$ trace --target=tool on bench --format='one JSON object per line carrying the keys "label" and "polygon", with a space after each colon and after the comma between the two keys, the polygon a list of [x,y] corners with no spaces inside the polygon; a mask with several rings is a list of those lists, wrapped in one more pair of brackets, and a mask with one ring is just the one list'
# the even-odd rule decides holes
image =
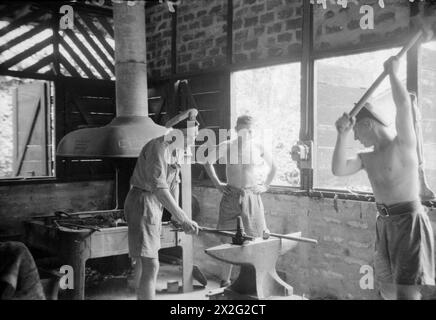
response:
{"label": "tool on bench", "polygon": [[85,225],[81,224],[71,223],[65,222],[61,222],[55,221],[56,225],[62,227],[69,228],[86,229],[94,231],[101,232],[101,228],[94,226]]}
{"label": "tool on bench", "polygon": [[88,230],[101,232],[101,228],[94,226],[84,224],[82,218],[75,218],[74,216],[62,211],[57,211],[53,214],[55,215],[56,219],[52,219],[53,224],[58,228],[62,227],[65,228],[85,229]]}

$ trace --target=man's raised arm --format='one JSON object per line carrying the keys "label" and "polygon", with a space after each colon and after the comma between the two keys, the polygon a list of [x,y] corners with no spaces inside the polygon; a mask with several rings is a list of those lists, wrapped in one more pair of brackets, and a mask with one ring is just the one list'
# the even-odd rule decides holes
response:
{"label": "man's raised arm", "polygon": [[416,148],[416,138],[413,121],[412,107],[410,95],[406,88],[399,78],[398,75],[399,61],[396,57],[392,57],[385,62],[385,69],[390,78],[390,81],[392,89],[392,95],[397,109],[396,118],[396,126],[398,139],[401,144],[412,148]]}
{"label": "man's raised arm", "polygon": [[361,159],[357,156],[356,158],[348,159],[346,155],[346,141],[349,134],[352,130],[355,122],[355,118],[350,118],[348,114],[344,114],[341,118],[338,119],[336,123],[336,127],[338,134],[333,156],[332,165],[332,173],[336,176],[346,176],[351,175],[360,171],[363,167]]}

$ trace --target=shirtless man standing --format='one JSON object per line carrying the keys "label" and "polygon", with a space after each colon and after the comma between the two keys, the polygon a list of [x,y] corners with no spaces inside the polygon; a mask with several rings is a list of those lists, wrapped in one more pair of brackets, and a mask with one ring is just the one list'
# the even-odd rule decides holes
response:
{"label": "shirtless man standing", "polygon": [[[272,159],[271,155],[266,152],[263,146],[254,142],[252,138],[253,134],[253,119],[249,116],[242,116],[237,119],[237,124],[235,129],[238,135],[236,139],[219,144],[216,149],[213,156],[209,157],[209,161],[205,166],[207,172],[216,187],[223,195],[220,205],[219,215],[219,219],[217,228],[221,230],[234,230],[236,226],[237,217],[241,215],[244,228],[247,235],[255,237],[262,237],[264,231],[267,231],[261,194],[267,191],[276,173],[276,167]],[[221,182],[217,176],[212,164],[225,157],[227,183]],[[256,180],[256,170],[262,163],[266,163],[269,167],[269,171],[265,182],[260,186]],[[222,275],[221,288],[230,285],[230,281],[232,266],[228,264],[228,268],[223,268]]]}
{"label": "shirtless man standing", "polygon": [[[433,231],[425,209],[421,204],[419,190],[417,143],[413,121],[411,99],[409,94],[397,75],[399,63],[397,57],[392,57],[385,64],[385,70],[389,74],[393,98],[397,111],[395,122],[396,130],[391,130],[381,116],[375,112],[371,104],[367,104],[354,119],[345,113],[336,123],[338,134],[332,164],[333,175],[346,176],[354,174],[363,169],[367,172],[377,204],[376,240],[374,265],[377,280],[380,286],[380,294],[385,299],[421,299],[420,285],[435,285],[435,268]],[[346,138],[354,129],[354,138],[359,141],[366,147],[374,147],[372,152],[358,154],[355,158],[346,159]]]}

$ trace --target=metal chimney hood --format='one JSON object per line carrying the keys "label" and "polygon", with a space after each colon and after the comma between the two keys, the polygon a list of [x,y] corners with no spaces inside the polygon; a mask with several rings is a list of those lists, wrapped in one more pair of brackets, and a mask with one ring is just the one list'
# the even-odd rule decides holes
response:
{"label": "metal chimney hood", "polygon": [[148,96],[147,73],[145,7],[143,3],[137,2],[133,5],[126,2],[117,3],[113,2],[115,37],[116,107],[117,115],[109,125],[99,128],[90,128],[78,130],[67,134],[60,142],[57,149],[57,155],[63,157],[86,158],[100,158],[104,157],[123,158],[134,158],[138,157],[143,146],[150,140],[164,135],[168,132],[167,128],[157,125],[148,115]]}

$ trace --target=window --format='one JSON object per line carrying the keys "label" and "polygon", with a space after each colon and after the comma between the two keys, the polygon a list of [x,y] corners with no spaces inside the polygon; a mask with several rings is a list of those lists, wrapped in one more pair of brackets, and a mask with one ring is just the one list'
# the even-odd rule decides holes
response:
{"label": "window", "polygon": [[422,119],[422,125],[424,153],[425,168],[427,179],[430,187],[434,192],[436,189],[436,41],[435,41],[422,45],[421,54],[420,66],[419,85],[420,103]]}
{"label": "window", "polygon": [[0,178],[14,178],[47,177],[54,176],[53,160],[54,156],[53,139],[54,135],[53,118],[53,108],[50,97],[51,83],[47,82],[7,77],[0,77],[0,151]]}
{"label": "window", "polygon": [[279,186],[293,186],[298,187],[300,183],[300,173],[290,154],[292,147],[299,139],[300,123],[300,63],[294,63],[270,67],[235,72],[232,76],[232,124],[234,128],[238,116],[245,115],[252,115],[256,120],[257,126],[256,131],[260,140],[268,133],[271,138],[262,140],[273,145],[267,146],[271,151],[278,168],[277,174],[273,184]]}
{"label": "window", "polygon": [[[389,57],[397,54],[400,49],[392,49],[318,60],[315,65],[316,75],[316,135],[315,139],[317,156],[314,179],[315,188],[368,192],[372,191],[365,171],[349,177],[334,177],[331,171],[331,164],[336,137],[335,121],[345,112],[350,112],[352,108],[383,70],[383,64]],[[370,102],[377,108],[382,108],[392,114],[392,120],[395,116],[395,109],[392,97],[389,81],[387,78],[374,94]],[[363,146],[355,140],[351,133],[348,151],[349,156],[353,156],[359,151],[363,150]],[[406,83],[406,72],[407,68],[405,58],[401,62],[400,76]]]}

